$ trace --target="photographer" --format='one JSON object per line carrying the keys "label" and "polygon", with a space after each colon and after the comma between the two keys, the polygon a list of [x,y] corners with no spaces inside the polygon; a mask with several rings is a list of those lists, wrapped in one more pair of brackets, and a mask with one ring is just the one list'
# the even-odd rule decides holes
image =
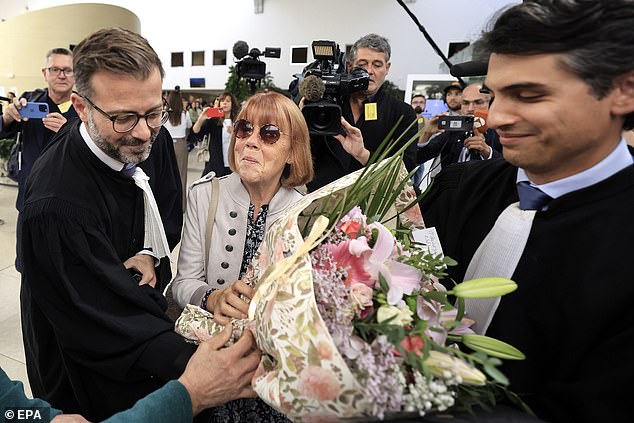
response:
{"label": "photographer", "polygon": [[[357,67],[364,69],[369,75],[368,90],[353,93],[343,100],[342,115],[346,122],[341,124],[346,134],[334,138],[327,136],[311,136],[311,144],[315,168],[315,178],[307,186],[309,191],[313,191],[331,182],[364,166],[400,118],[403,117],[391,138],[396,139],[404,133],[398,144],[400,147],[416,134],[417,126],[410,126],[417,118],[411,106],[387,94],[382,87],[389,70],[391,49],[387,39],[376,34],[369,34],[358,40],[353,46],[346,64],[348,72]],[[404,161],[408,171],[416,167],[416,145],[412,144],[405,153]]]}
{"label": "photographer", "polygon": [[[417,159],[417,163],[424,163],[428,160],[435,158],[430,170],[431,177],[435,176],[441,169],[453,163],[474,160],[485,160],[501,156],[501,146],[497,134],[491,129],[486,129],[486,122],[481,122],[479,128],[476,120],[485,119],[481,117],[474,121],[473,130],[463,131],[447,131],[439,134],[423,145],[419,144]],[[461,104],[461,116],[475,116],[477,111],[488,111],[490,99],[489,95],[481,92],[482,85],[472,84],[463,89]]]}
{"label": "photographer", "polygon": [[[203,144],[202,148],[207,150],[208,155],[202,175],[202,177],[213,170],[218,177],[230,174],[228,154],[232,125],[239,111],[239,105],[237,99],[232,93],[225,91],[217,97],[212,107],[205,108],[200,114],[197,120],[193,126],[192,131],[198,139],[202,141],[206,137],[207,139]],[[214,111],[222,114],[222,116],[213,114]]]}

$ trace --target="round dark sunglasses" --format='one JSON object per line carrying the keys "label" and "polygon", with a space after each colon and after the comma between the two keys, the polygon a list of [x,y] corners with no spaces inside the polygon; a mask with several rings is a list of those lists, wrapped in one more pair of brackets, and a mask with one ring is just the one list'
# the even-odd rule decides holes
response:
{"label": "round dark sunglasses", "polygon": [[[259,136],[262,141],[267,144],[274,144],[279,140],[281,135],[285,135],[275,124],[266,124],[259,127]],[[234,126],[234,130],[237,138],[248,138],[253,134],[255,126],[252,123],[245,119],[240,119],[235,122]]]}

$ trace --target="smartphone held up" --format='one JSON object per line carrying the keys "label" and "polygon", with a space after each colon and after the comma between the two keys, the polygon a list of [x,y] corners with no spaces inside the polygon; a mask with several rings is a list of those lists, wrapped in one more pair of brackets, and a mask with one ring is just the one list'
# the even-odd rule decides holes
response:
{"label": "smartphone held up", "polygon": [[210,118],[215,118],[224,117],[224,112],[222,108],[208,108],[206,111],[207,116]]}
{"label": "smartphone held up", "polygon": [[21,117],[24,118],[40,119],[46,117],[49,113],[49,107],[47,103],[35,102],[29,102],[18,111]]}

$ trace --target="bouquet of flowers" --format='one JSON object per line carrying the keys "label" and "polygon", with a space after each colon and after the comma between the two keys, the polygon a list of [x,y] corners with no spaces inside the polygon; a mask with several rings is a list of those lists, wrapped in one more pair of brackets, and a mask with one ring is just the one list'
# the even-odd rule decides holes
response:
{"label": "bouquet of flowers", "polygon": [[[460,283],[448,290],[437,280],[452,261],[415,240],[412,234],[415,229],[424,227],[410,180],[399,154],[368,166],[304,197],[294,205],[268,230],[245,278],[257,290],[249,308],[249,319],[263,358],[253,381],[254,389],[264,401],[296,421],[327,421],[345,418],[373,416],[379,418],[402,412],[426,413],[468,409],[475,404],[493,405],[494,393],[509,382],[496,367],[504,359],[523,359],[522,353],[508,344],[483,336],[475,335],[468,327],[473,323],[464,317],[464,298],[499,297],[517,288],[513,281],[500,278],[488,278]],[[180,333],[193,339],[222,330],[216,323],[202,323],[187,311],[178,324]],[[245,321],[235,321],[234,327],[244,328]]]}
{"label": "bouquet of flowers", "polygon": [[[451,260],[435,254],[412,238],[412,230],[423,225],[413,189],[399,157],[395,156],[343,178],[305,197],[270,228],[255,258],[249,276],[258,287],[250,306],[249,317],[255,321],[256,340],[263,352],[263,359],[253,382],[256,391],[267,403],[296,420],[327,420],[331,418],[373,416],[380,418],[396,412],[415,412],[421,415],[452,408],[467,409],[473,404],[486,403],[492,391],[509,382],[496,367],[502,359],[522,359],[522,354],[512,346],[484,336],[475,335],[468,327],[473,323],[465,318],[463,299],[503,295],[516,289],[514,282],[499,277],[463,282],[448,291],[437,281]],[[451,295],[458,299],[456,307],[448,299]],[[469,351],[460,350],[458,344],[468,347]]]}

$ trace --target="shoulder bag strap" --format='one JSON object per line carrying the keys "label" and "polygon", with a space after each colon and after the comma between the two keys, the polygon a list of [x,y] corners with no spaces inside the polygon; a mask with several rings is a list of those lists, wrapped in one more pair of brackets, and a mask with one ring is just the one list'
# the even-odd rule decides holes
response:
{"label": "shoulder bag strap", "polygon": [[218,178],[214,177],[211,182],[212,183],[212,187],[209,210],[208,211],[208,216],[205,233],[205,259],[204,263],[205,277],[206,279],[208,262],[209,258],[210,244],[213,231],[213,226],[215,221],[215,217],[217,210],[220,191],[219,183]]}

